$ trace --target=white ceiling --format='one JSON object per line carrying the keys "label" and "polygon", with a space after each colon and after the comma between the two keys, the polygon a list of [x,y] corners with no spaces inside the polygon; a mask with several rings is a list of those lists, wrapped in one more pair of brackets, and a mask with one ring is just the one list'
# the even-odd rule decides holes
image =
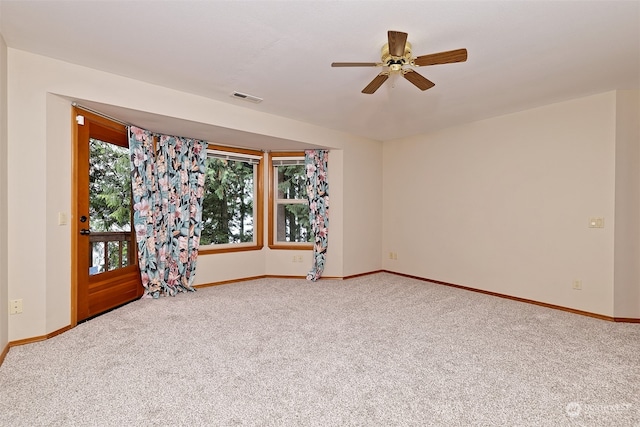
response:
{"label": "white ceiling", "polygon": [[[384,141],[596,93],[618,89],[640,89],[640,1],[212,1],[0,1],[0,29],[8,46],[273,114]],[[419,72],[437,85],[424,93],[402,78],[393,85],[391,79],[371,96],[360,92],[381,70],[377,68],[330,68],[331,62],[378,62],[388,29],[407,32],[416,56],[459,48],[468,48],[468,62],[418,68]],[[254,104],[229,97],[234,90],[265,98],[262,103]],[[135,111],[112,111],[126,121]]]}

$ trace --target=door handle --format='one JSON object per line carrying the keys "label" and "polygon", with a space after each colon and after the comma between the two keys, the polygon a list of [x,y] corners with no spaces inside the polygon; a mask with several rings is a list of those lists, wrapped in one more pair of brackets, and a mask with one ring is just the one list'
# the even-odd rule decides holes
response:
{"label": "door handle", "polygon": [[81,229],[80,232],[81,235],[88,235],[92,232],[88,229]]}

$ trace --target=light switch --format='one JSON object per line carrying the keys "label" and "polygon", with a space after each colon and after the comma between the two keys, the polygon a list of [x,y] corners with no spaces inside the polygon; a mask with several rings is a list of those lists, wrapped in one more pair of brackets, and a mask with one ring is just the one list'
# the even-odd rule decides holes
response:
{"label": "light switch", "polygon": [[602,217],[591,217],[589,221],[589,228],[604,228],[604,218]]}
{"label": "light switch", "polygon": [[66,225],[67,223],[67,216],[65,212],[59,212],[58,215],[58,225]]}

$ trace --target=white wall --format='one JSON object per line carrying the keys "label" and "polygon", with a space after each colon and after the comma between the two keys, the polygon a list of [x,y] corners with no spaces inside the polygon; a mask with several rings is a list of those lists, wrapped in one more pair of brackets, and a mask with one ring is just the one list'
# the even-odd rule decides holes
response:
{"label": "white wall", "polygon": [[[8,49],[8,160],[8,244],[12,249],[7,258],[9,298],[23,298],[24,314],[9,317],[8,341],[40,336],[68,325],[70,321],[70,227],[57,225],[58,212],[71,212],[71,107],[68,98],[83,99],[151,113],[288,139],[315,145],[332,147],[329,168],[331,191],[331,217],[330,246],[325,275],[341,277],[347,269],[351,274],[380,269],[380,242],[366,238],[351,242],[346,239],[361,238],[353,233],[342,235],[342,230],[363,228],[381,230],[380,217],[345,217],[343,200],[352,199],[359,203],[361,211],[380,212],[381,200],[376,181],[360,182],[358,170],[367,176],[370,161],[380,164],[382,151],[380,143],[334,131],[172,90],[13,49]],[[290,252],[265,250],[202,256],[198,262],[197,283],[208,283],[266,274],[305,275],[310,264],[291,262]],[[363,258],[374,252],[374,260],[349,257],[354,266],[344,266],[341,254],[345,246]],[[372,147],[366,161],[351,153],[355,150]],[[363,199],[362,192],[375,196]]]}
{"label": "white wall", "polygon": [[[45,156],[45,182],[40,184],[45,192],[44,197],[44,212],[48,215],[39,215],[45,230],[44,283],[49,283],[52,278],[70,278],[70,261],[71,227],[67,225],[62,226],[58,225],[58,212],[69,213],[72,208],[70,200],[72,184],[72,177],[70,171],[72,170],[71,139],[62,148],[56,142],[60,135],[70,135],[71,127],[71,114],[68,101],[52,94],[44,94],[47,114],[45,120],[47,141],[52,141],[42,148]],[[71,286],[63,286],[56,288],[46,286],[44,290],[43,311],[46,315],[45,319],[45,331],[54,331],[68,325],[70,321],[71,301]],[[27,270],[24,278],[29,277],[29,270]],[[54,245],[60,245],[58,250]],[[62,197],[62,193],[69,194]]]}
{"label": "white wall", "polygon": [[0,36],[0,353],[4,350],[8,342],[8,241],[7,237],[8,229],[8,205],[7,190],[8,186],[7,179],[7,108],[7,46],[1,34]]}
{"label": "white wall", "polygon": [[[616,162],[616,92],[609,92],[482,121],[426,135],[383,143],[383,267],[387,269],[417,276],[610,316],[614,315],[614,253]],[[595,229],[587,227],[589,217],[605,217],[605,228]],[[571,289],[574,280],[582,280],[582,291]],[[397,253],[397,260],[388,260],[389,251]],[[635,318],[640,314],[636,305]]]}
{"label": "white wall", "polygon": [[[376,228],[376,224],[382,224],[382,148],[361,143],[352,150],[344,151],[344,184],[343,191],[348,197],[344,196],[344,205],[345,227],[343,232],[344,238],[344,250],[345,276],[379,270],[381,266],[381,255],[382,241],[380,228]],[[351,167],[357,164],[361,167]]]}
{"label": "white wall", "polygon": [[640,316],[640,163],[640,91],[618,91],[616,99],[616,155],[615,196],[615,233],[614,312],[616,317],[631,318]]}

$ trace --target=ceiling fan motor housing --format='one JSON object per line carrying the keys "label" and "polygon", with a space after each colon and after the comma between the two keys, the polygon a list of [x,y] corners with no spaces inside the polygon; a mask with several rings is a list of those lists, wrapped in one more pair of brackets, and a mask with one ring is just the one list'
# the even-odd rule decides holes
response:
{"label": "ceiling fan motor housing", "polygon": [[389,67],[391,72],[397,72],[401,71],[403,66],[411,63],[411,44],[407,41],[405,44],[404,52],[403,56],[392,56],[389,51],[389,44],[387,43],[382,47],[381,54],[381,59],[382,63]]}

